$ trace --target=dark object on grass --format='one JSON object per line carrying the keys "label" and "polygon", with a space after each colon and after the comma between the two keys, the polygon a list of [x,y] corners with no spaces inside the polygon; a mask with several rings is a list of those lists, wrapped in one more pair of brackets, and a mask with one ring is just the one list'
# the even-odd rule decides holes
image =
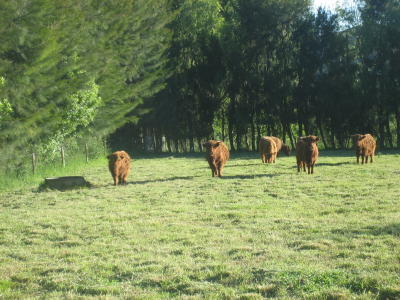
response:
{"label": "dark object on grass", "polygon": [[45,182],[40,185],[39,190],[49,189],[64,190],[85,187],[91,187],[90,183],[85,180],[84,177],[80,176],[64,176],[62,177],[45,178]]}

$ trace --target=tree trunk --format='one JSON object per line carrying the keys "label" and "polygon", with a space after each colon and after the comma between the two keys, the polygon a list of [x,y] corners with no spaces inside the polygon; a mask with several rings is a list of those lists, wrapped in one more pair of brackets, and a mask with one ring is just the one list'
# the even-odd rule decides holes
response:
{"label": "tree trunk", "polygon": [[179,139],[175,138],[177,139],[174,139],[175,152],[178,153],[179,153]]}
{"label": "tree trunk", "polygon": [[325,137],[322,126],[320,119],[317,116],[317,124],[320,134],[323,144],[325,149],[328,149],[328,147]]}
{"label": "tree trunk", "polygon": [[295,145],[293,132],[292,131],[290,125],[288,125],[288,133],[292,149],[295,149]]}
{"label": "tree trunk", "polygon": [[388,114],[386,114],[385,123],[386,128],[387,138],[390,148],[394,148],[393,139],[390,128],[390,123]]}
{"label": "tree trunk", "polygon": [[225,141],[225,116],[224,112],[222,112],[221,123],[222,123],[221,126],[221,136],[223,141]]}
{"label": "tree trunk", "polygon": [[187,143],[186,139],[182,139],[180,140],[181,144],[181,147],[183,152],[186,153],[187,153],[187,146],[186,141]]}
{"label": "tree trunk", "polygon": [[230,120],[228,120],[228,134],[229,138],[230,146],[231,151],[235,151],[234,140],[232,124],[232,121]]}
{"label": "tree trunk", "polygon": [[307,137],[310,133],[309,127],[309,121],[306,119],[305,118],[303,122],[304,128],[304,133]]}
{"label": "tree trunk", "polygon": [[66,166],[65,161],[65,157],[64,146],[61,146],[61,157],[62,167],[65,167]]}
{"label": "tree trunk", "polygon": [[385,122],[384,120],[383,107],[381,102],[378,107],[378,121],[379,139],[378,137],[379,145],[380,149],[384,149],[385,143]]}
{"label": "tree trunk", "polygon": [[89,154],[88,145],[89,144],[85,143],[85,151],[86,163],[90,162],[89,161]]}
{"label": "tree trunk", "polygon": [[399,106],[396,106],[396,122],[397,138],[397,148],[399,148],[400,150],[400,111]]}
{"label": "tree trunk", "polygon": [[248,134],[247,133],[244,135],[245,139],[246,150],[249,151],[250,151],[250,146],[248,140]]}
{"label": "tree trunk", "polygon": [[[283,143],[287,144],[286,143],[286,126],[284,122],[285,121],[281,121],[282,129],[282,139]],[[274,134],[275,136],[277,135],[275,134]]]}
{"label": "tree trunk", "polygon": [[197,138],[198,146],[200,152],[202,152],[203,151],[202,146],[202,139],[201,138]]}
{"label": "tree trunk", "polygon": [[32,171],[34,175],[36,172],[36,157],[35,152],[32,152]]}
{"label": "tree trunk", "polygon": [[[333,150],[336,150],[335,139],[335,134],[333,128],[331,128],[331,132],[329,137],[330,139],[331,146]],[[321,129],[322,131],[322,127],[321,125]]]}
{"label": "tree trunk", "polygon": [[104,139],[103,144],[104,151],[104,155],[106,156],[108,151],[107,146],[107,139]]}
{"label": "tree trunk", "polygon": [[256,146],[256,150],[254,151],[259,151],[259,147],[258,149],[260,138],[261,140],[261,130],[260,125],[255,126],[257,127],[257,135]]}
{"label": "tree trunk", "polygon": [[236,145],[236,150],[239,151],[241,150],[241,136],[239,132],[237,131],[236,137],[236,141],[237,147]]}
{"label": "tree trunk", "polygon": [[166,139],[167,149],[170,154],[172,151],[171,146],[171,142],[169,137],[167,136],[166,135]]}
{"label": "tree trunk", "polygon": [[194,138],[192,134],[189,139],[190,148],[190,152],[194,152]]}
{"label": "tree trunk", "polygon": [[298,124],[298,137],[304,136],[303,135],[303,125],[301,121],[299,119]]}
{"label": "tree trunk", "polygon": [[256,139],[255,126],[254,121],[252,118],[251,125],[251,137],[252,147],[252,151],[256,151]]}

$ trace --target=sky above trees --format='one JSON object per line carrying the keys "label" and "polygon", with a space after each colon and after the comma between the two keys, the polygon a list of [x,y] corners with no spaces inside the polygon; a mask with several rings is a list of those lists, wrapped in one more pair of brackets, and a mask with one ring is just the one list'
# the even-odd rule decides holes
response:
{"label": "sky above trees", "polygon": [[330,10],[334,10],[337,5],[341,6],[341,7],[355,4],[353,0],[314,0],[314,8],[316,9],[321,6],[326,8]]}

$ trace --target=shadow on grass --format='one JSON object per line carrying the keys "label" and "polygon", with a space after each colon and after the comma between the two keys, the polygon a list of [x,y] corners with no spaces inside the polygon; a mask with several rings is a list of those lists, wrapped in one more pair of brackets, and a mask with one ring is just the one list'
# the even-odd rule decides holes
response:
{"label": "shadow on grass", "polygon": [[[116,187],[124,186],[133,185],[145,184],[159,182],[165,182],[179,180],[190,180],[195,178],[196,177],[201,177],[199,176],[175,176],[177,177],[165,178],[153,179],[149,180],[133,181],[129,181],[124,185],[125,184],[120,184]],[[111,183],[103,184],[95,184],[90,188],[99,188],[110,187],[114,187],[114,185],[111,181]]]}
{"label": "shadow on grass", "polygon": [[227,165],[223,168],[227,168],[240,167],[250,166],[261,165],[261,163],[251,163],[247,164],[243,164],[231,165]]}
{"label": "shadow on grass", "polygon": [[231,175],[225,176],[225,175],[220,178],[223,179],[250,179],[266,177],[264,178],[270,178],[278,176],[280,176],[283,174],[254,174],[250,175]]}
{"label": "shadow on grass", "polygon": [[[315,165],[315,169],[316,168],[319,166],[334,166],[349,165],[353,163],[350,162],[344,162],[330,163],[326,162],[328,163],[321,163],[317,162]],[[295,165],[288,167],[292,169],[295,168],[297,169],[297,166],[295,161],[294,164]],[[306,168],[307,170],[307,167]]]}
{"label": "shadow on grass", "polygon": [[363,228],[357,229],[340,229],[342,228],[332,230],[333,233],[336,233],[346,235],[371,235],[375,236],[384,235],[392,235],[398,237],[400,237],[400,223],[392,223],[394,224],[390,224],[383,226],[368,226]]}
{"label": "shadow on grass", "polygon": [[200,176],[174,176],[176,177],[164,178],[148,180],[136,181],[128,182],[127,185],[145,184],[149,183],[160,182],[165,182],[179,180],[190,180]]}
{"label": "shadow on grass", "polygon": [[353,163],[350,162],[345,162],[329,163],[319,163],[317,162],[316,166],[333,166],[348,165]]}

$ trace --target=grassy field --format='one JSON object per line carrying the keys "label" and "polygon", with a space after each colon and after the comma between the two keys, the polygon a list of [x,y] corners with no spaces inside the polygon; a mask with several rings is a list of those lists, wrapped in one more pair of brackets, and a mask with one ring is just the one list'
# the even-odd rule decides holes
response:
{"label": "grassy field", "polygon": [[356,165],[352,152],[322,152],[313,175],[297,174],[294,157],[279,157],[275,165],[262,165],[259,157],[256,153],[233,154],[225,169],[224,178],[213,178],[203,155],[158,157],[134,159],[129,185],[114,187],[105,161],[99,161],[83,172],[94,188],[69,191],[50,191],[38,192],[34,186],[0,194],[0,298],[55,298],[150,299],[178,298],[183,299],[258,299],[266,298],[295,299],[400,299],[400,154],[387,153],[377,156],[375,164]]}

